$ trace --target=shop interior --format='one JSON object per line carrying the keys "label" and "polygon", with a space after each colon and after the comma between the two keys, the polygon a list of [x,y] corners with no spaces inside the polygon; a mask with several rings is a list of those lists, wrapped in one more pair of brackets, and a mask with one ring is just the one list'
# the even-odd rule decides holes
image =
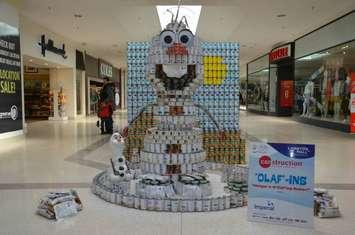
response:
{"label": "shop interior", "polygon": [[355,41],[343,44],[332,48],[309,55],[295,60],[295,105],[294,110],[301,117],[321,120],[338,123],[349,124],[350,108],[349,99],[350,101],[350,73],[355,71]]}
{"label": "shop interior", "polygon": [[65,68],[59,65],[25,55],[24,58],[24,65],[23,69],[24,73],[24,88],[25,118],[26,122],[46,120],[54,120],[56,116],[59,116],[66,120],[67,116],[65,112],[66,96],[63,85],[57,83],[58,70]]}

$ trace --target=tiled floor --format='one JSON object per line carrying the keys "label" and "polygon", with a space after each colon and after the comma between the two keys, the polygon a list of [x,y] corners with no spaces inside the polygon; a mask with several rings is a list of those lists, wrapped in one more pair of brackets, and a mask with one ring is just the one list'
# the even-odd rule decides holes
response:
{"label": "tiled floor", "polygon": [[[18,137],[0,141],[0,234],[139,234],[185,234],[264,234],[355,234],[355,190],[331,190],[336,196],[341,207],[342,217],[335,219],[315,219],[315,230],[305,230],[297,228],[258,223],[253,223],[246,221],[246,208],[233,209],[221,212],[184,214],[178,213],[160,213],[134,210],[110,204],[99,199],[90,193],[89,188],[90,182],[94,175],[107,165],[107,160],[110,156],[110,151],[102,136],[98,134],[98,130],[95,125],[96,118],[89,118],[80,120],[64,122],[30,122],[27,137]],[[267,141],[306,143],[313,143],[317,145],[316,175],[316,182],[332,188],[340,188],[355,189],[355,137],[332,131],[297,123],[287,118],[279,118],[262,116],[241,112],[241,125],[252,140],[256,138]],[[77,188],[84,204],[84,210],[74,217],[55,222],[49,221],[34,214],[39,198],[50,190],[57,190],[72,187]],[[121,127],[126,121],[124,115],[116,117],[116,121]]]}

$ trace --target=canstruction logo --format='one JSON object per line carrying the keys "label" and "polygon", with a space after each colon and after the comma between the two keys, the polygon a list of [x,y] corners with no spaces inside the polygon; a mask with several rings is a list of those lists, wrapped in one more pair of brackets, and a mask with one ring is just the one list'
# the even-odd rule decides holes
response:
{"label": "canstruction logo", "polygon": [[254,209],[261,210],[267,210],[274,211],[275,207],[273,202],[268,200],[267,200],[265,204],[264,205],[254,204]]}
{"label": "canstruction logo", "polygon": [[264,155],[259,158],[259,164],[262,168],[266,169],[271,167],[278,168],[291,168],[302,167],[304,162],[292,160],[272,160],[270,156]]}
{"label": "canstruction logo", "polygon": [[0,112],[0,119],[11,119],[15,121],[16,119],[17,121],[18,115],[18,109],[16,105],[12,105],[14,106],[11,106],[10,111],[6,112]]}
{"label": "canstruction logo", "polygon": [[11,108],[10,112],[10,116],[12,120],[16,120],[18,116],[18,111],[17,106],[13,105]]}

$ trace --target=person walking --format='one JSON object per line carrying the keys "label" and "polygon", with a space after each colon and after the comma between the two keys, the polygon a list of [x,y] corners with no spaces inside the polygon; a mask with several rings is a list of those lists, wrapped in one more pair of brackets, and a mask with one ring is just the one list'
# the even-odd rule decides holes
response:
{"label": "person walking", "polygon": [[100,91],[100,95],[99,110],[98,115],[101,120],[101,134],[112,134],[113,132],[113,117],[112,119],[113,112],[113,108],[115,96],[114,91],[114,86],[113,82],[110,82],[110,78],[106,77],[102,80],[104,80],[104,84],[102,90]]}

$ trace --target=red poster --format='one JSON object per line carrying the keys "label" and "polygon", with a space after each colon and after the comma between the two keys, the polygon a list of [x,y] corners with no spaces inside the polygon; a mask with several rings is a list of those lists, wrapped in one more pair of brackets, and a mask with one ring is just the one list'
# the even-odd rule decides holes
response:
{"label": "red poster", "polygon": [[280,86],[280,107],[283,108],[289,108],[293,107],[293,92],[294,82],[291,80],[282,80]]}
{"label": "red poster", "polygon": [[351,133],[355,133],[355,73],[351,73],[351,84],[350,88],[351,94],[350,100],[351,104],[350,108],[351,116],[350,123]]}

